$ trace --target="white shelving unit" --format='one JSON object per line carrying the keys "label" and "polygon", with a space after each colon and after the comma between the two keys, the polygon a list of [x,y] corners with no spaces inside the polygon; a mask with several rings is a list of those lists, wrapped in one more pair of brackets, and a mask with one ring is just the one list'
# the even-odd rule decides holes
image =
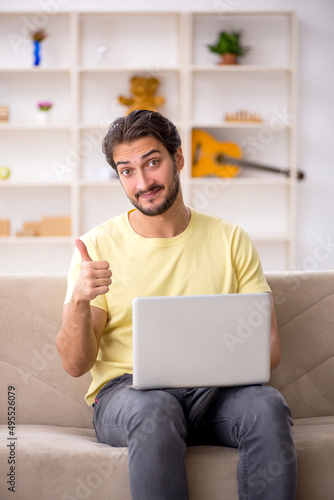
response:
{"label": "white shelving unit", "polygon": [[[190,164],[187,173],[187,197],[189,204],[207,212],[238,223],[250,233],[259,251],[265,270],[282,270],[294,267],[295,251],[295,221],[297,156],[296,151],[296,96],[297,22],[293,12],[236,12],[224,13],[223,17],[211,12],[193,14],[188,25],[188,36],[189,42],[186,69],[188,76],[188,91],[186,123],[187,139],[187,156],[191,156],[191,129],[201,129],[212,135],[217,141],[237,143],[242,149],[244,159],[257,163],[291,170],[290,177],[264,171],[243,168],[238,176],[227,180],[192,178]],[[213,43],[221,29],[243,31],[243,44],[251,47],[251,51],[243,58],[240,65],[218,65],[218,56],[208,51],[207,44]],[[226,113],[233,113],[241,108],[263,116],[263,123],[233,123],[222,120]]]}
{"label": "white shelving unit", "polygon": [[[130,205],[117,179],[113,175],[101,152],[101,142],[112,120],[125,112],[126,108],[118,103],[118,95],[129,95],[129,80],[134,75],[156,75],[162,82],[157,92],[165,96],[166,102],[159,110],[177,124],[181,133],[186,162],[182,177],[186,203],[196,208],[238,223],[252,236],[261,256],[265,271],[293,268],[295,249],[295,225],[297,153],[296,148],[296,96],[297,22],[293,12],[232,12],[219,16],[216,12],[188,13],[173,12],[163,13],[91,13],[69,12],[49,16],[46,24],[34,27],[46,29],[49,36],[42,44],[42,61],[40,66],[33,67],[32,45],[27,26],[33,26],[37,18],[32,13],[3,13],[0,19],[0,104],[9,105],[10,119],[8,124],[0,124],[0,165],[11,166],[10,180],[0,182],[0,219],[9,218],[11,223],[11,237],[0,237],[0,273],[67,273],[75,239],[95,225],[128,209]],[[192,178],[191,173],[191,135],[194,128],[204,130],[221,142],[231,141],[240,145],[245,159],[292,170],[292,177],[243,168],[240,174],[232,179],[210,178]],[[239,66],[217,66],[217,56],[209,52],[206,45],[214,42],[221,29],[243,30],[243,43],[253,48]],[[39,220],[44,215],[71,215],[73,237],[53,238],[14,237],[25,221]],[[262,115],[264,122],[259,124],[224,122],[223,115],[244,109]],[[49,99],[55,103],[50,124],[41,127],[36,120],[36,102]]]}

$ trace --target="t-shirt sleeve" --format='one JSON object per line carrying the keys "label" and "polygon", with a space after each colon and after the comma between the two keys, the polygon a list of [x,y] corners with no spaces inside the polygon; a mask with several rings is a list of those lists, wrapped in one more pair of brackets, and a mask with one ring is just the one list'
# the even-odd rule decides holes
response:
{"label": "t-shirt sleeve", "polygon": [[265,279],[262,267],[258,253],[249,235],[241,228],[237,226],[232,243],[232,257],[236,278],[238,283],[237,292],[240,293],[254,293],[271,292],[271,290]]}
{"label": "t-shirt sleeve", "polygon": [[[77,248],[76,248],[73,254],[70,265],[67,282],[67,290],[65,298],[64,305],[70,302],[74,287],[79,276],[81,269],[81,258],[80,253]],[[105,295],[98,295],[96,298],[90,301],[90,305],[105,310],[107,313],[108,311],[107,301]],[[97,255],[93,245],[87,239],[81,238],[86,245],[89,254],[92,260],[100,260]]]}

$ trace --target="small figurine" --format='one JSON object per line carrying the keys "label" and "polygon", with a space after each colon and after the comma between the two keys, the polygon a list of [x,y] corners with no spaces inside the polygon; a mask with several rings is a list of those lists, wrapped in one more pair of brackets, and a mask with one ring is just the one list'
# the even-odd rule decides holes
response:
{"label": "small figurine", "polygon": [[261,123],[264,121],[263,120],[259,114],[251,113],[250,113],[244,109],[242,109],[234,113],[228,113],[224,116],[225,121],[232,122],[242,122],[257,123]]}
{"label": "small figurine", "polygon": [[110,50],[108,45],[102,44],[98,46],[96,50],[98,55],[98,62],[100,65],[104,65],[108,63],[109,62],[108,59],[109,50]]}

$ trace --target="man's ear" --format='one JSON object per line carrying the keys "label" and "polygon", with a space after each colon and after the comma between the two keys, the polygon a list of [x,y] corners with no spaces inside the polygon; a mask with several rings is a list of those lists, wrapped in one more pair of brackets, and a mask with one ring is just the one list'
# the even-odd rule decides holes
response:
{"label": "man's ear", "polygon": [[183,149],[179,146],[174,156],[175,161],[178,171],[180,171],[183,169],[184,165],[184,158],[182,150]]}

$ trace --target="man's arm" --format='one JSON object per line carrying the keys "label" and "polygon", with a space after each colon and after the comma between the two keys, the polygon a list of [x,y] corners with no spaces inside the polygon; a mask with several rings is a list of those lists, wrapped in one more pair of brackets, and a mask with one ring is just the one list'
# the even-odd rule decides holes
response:
{"label": "man's arm", "polygon": [[[233,240],[232,253],[234,256],[234,264],[238,286],[238,293],[249,293],[260,292],[263,287],[268,287],[264,277],[259,255],[251,239],[247,233],[238,226]],[[270,362],[271,370],[278,366],[281,360],[281,344],[277,324],[273,299],[272,300],[271,331],[271,357]]]}
{"label": "man's arm", "polygon": [[276,318],[273,297],[272,300],[272,304],[271,327],[271,370],[278,366],[281,360],[281,345]]}
{"label": "man's arm", "polygon": [[102,334],[107,320],[107,312],[96,307],[90,306],[90,301],[94,299],[97,295],[102,295],[108,292],[111,281],[111,273],[108,262],[104,261],[92,261],[85,245],[81,240],[76,240],[76,245],[81,253],[81,272],[74,288],[70,303],[64,306],[62,325],[57,335],[56,344],[65,370],[72,376],[77,377],[82,375],[91,369],[95,362],[97,356]]}

